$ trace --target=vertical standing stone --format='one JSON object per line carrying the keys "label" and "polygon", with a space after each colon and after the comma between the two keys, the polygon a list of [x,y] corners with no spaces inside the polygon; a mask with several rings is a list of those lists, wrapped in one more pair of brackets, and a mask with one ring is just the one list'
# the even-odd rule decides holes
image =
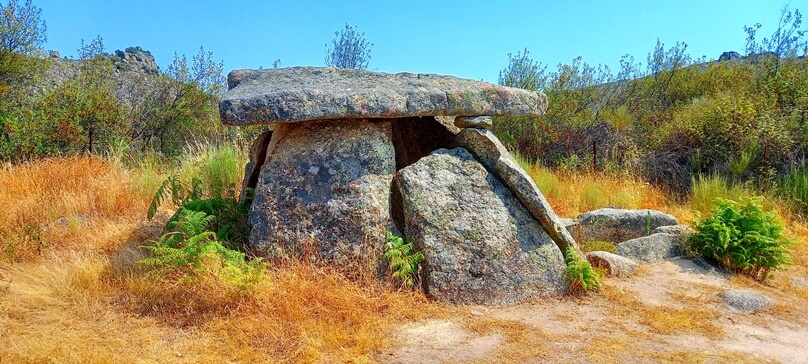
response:
{"label": "vertical standing stone", "polygon": [[250,215],[251,232],[250,245],[264,255],[273,256],[286,251],[291,251],[342,263],[373,261],[380,257],[386,231],[389,226],[390,184],[395,168],[395,155],[392,143],[390,121],[374,122],[367,120],[330,120],[293,125],[285,134],[275,133],[281,138],[272,140],[272,152],[263,165]]}

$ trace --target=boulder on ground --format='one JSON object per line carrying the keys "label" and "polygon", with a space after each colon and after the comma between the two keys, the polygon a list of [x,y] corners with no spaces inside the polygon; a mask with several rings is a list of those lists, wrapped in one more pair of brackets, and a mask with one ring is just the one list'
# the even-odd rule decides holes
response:
{"label": "boulder on ground", "polygon": [[391,74],[364,70],[310,67],[284,68],[256,70],[236,70],[229,73],[228,78],[229,89],[220,102],[220,113],[223,123],[233,125],[265,124],[278,122],[289,123],[311,120],[358,118],[393,118],[442,115],[463,116],[505,115],[512,116],[540,116],[548,106],[545,95],[539,92],[508,87],[450,76],[405,73]]}
{"label": "boulder on ground", "polygon": [[568,286],[562,253],[539,223],[530,214],[508,188],[462,147],[451,150],[442,149],[399,171],[394,178],[394,209],[402,209],[403,221],[397,221],[408,241],[412,241],[425,256],[424,281],[426,292],[440,301],[464,304],[502,305],[515,303],[534,297],[540,297],[565,292]]}
{"label": "boulder on ground", "polygon": [[727,290],[717,294],[728,306],[734,309],[746,312],[753,312],[767,309],[772,307],[773,303],[771,299],[759,293],[749,290]]}
{"label": "boulder on ground", "polygon": [[606,270],[608,276],[621,277],[626,277],[631,275],[636,271],[638,264],[630,259],[619,255],[603,251],[594,251],[586,254],[585,257],[594,268],[600,268]]}
{"label": "boulder on ground", "polygon": [[353,121],[325,121],[293,125],[284,133],[274,132],[270,143],[273,150],[262,167],[249,219],[251,227],[250,244],[252,248],[266,256],[274,256],[285,251],[292,251],[343,263],[359,263],[376,260],[384,243],[385,232],[390,225],[389,210],[390,183],[395,169],[395,158],[391,137],[391,127],[389,122]]}
{"label": "boulder on ground", "polygon": [[626,241],[616,245],[616,252],[618,255],[633,259],[640,262],[649,263],[658,263],[671,258],[682,256],[682,251],[677,241],[678,237],[672,234],[659,233]]}
{"label": "boulder on ground", "polygon": [[578,226],[572,234],[579,242],[598,241],[607,241],[617,243],[644,236],[650,235],[651,231],[661,226],[678,225],[676,218],[668,214],[654,210],[630,210],[610,208],[604,208],[581,214],[578,218]]}

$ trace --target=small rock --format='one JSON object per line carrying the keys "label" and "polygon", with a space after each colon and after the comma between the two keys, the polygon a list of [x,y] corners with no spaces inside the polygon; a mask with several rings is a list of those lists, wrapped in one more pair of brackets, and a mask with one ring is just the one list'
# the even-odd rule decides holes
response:
{"label": "small rock", "polygon": [[801,289],[808,289],[808,279],[807,279],[803,277],[799,277],[795,276],[796,277],[791,277],[790,282],[790,286],[794,288]]}
{"label": "small rock", "polygon": [[676,240],[678,236],[671,234],[660,233],[629,240],[616,245],[616,251],[618,255],[622,256],[646,263],[658,263],[670,258],[681,256],[681,249]]}
{"label": "small rock", "polygon": [[630,259],[619,255],[603,251],[593,251],[595,252],[590,252],[585,255],[586,258],[594,268],[601,268],[606,270],[609,276],[620,277],[624,277],[632,275],[636,271],[638,264]]}
{"label": "small rock", "polygon": [[717,295],[722,298],[727,305],[735,309],[747,312],[753,312],[770,308],[773,304],[771,299],[759,293],[749,290],[726,290]]}
{"label": "small rock", "polygon": [[57,59],[61,57],[59,52],[55,50],[50,50],[49,53],[50,58],[57,58]]}
{"label": "small rock", "polygon": [[470,117],[460,116],[455,119],[454,125],[459,128],[473,128],[491,130],[493,129],[493,122],[491,116],[476,116]]}

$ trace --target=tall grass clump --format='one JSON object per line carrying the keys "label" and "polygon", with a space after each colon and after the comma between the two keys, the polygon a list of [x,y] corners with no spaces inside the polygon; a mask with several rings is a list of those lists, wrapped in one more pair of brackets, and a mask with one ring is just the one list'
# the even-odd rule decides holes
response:
{"label": "tall grass clump", "polygon": [[714,201],[719,198],[737,201],[754,197],[755,193],[748,188],[734,184],[725,177],[718,174],[713,174],[708,176],[700,175],[695,176],[692,180],[691,196],[688,203],[691,209],[701,214],[707,214],[712,211]]}
{"label": "tall grass clump", "polygon": [[794,213],[802,215],[808,214],[808,167],[804,160],[800,165],[794,166],[784,175],[779,178],[778,183],[778,190],[780,194],[786,201],[789,205]]}
{"label": "tall grass clump", "polygon": [[248,155],[233,145],[216,146],[209,144],[198,144],[188,148],[177,173],[183,182],[190,183],[195,179],[202,181],[202,189],[208,197],[222,197],[239,189],[244,168],[247,163]]}

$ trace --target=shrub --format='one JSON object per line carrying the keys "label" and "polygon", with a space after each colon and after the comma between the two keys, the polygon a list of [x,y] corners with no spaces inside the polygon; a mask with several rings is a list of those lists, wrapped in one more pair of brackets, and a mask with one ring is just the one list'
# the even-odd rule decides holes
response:
{"label": "shrub", "polygon": [[171,276],[183,282],[192,282],[202,275],[209,274],[213,277],[244,291],[248,291],[262,279],[266,264],[259,258],[247,261],[244,253],[226,248],[221,242],[216,239],[216,233],[206,230],[215,217],[204,212],[179,209],[177,220],[168,222],[167,227],[170,231],[164,235],[151,246],[145,246],[155,255],[138,262],[151,268],[153,273],[162,277]]}
{"label": "shrub", "polygon": [[702,256],[716,261],[722,267],[728,270],[741,273],[763,282],[770,271],[790,263],[791,259],[787,247],[791,242],[782,236],[784,227],[773,212],[764,212],[761,206],[761,198],[744,199],[739,202],[719,198],[715,200],[711,216],[696,222],[697,233],[689,238],[694,249]]}
{"label": "shrub", "polygon": [[569,291],[573,294],[582,294],[591,291],[595,291],[599,289],[601,284],[599,275],[584,258],[580,255],[570,246],[565,253],[566,269],[566,273],[570,281]]}
{"label": "shrub", "polygon": [[614,242],[603,241],[599,241],[595,240],[597,241],[592,241],[579,243],[580,249],[584,252],[603,251],[611,253],[616,253],[616,246]]}
{"label": "shrub", "polygon": [[414,277],[416,277],[419,271],[419,263],[424,260],[424,255],[420,252],[413,250],[413,243],[405,243],[402,237],[397,236],[387,231],[386,240],[386,251],[383,256],[387,260],[389,269],[392,273],[392,277],[400,282],[404,286],[408,288],[414,286]]}

